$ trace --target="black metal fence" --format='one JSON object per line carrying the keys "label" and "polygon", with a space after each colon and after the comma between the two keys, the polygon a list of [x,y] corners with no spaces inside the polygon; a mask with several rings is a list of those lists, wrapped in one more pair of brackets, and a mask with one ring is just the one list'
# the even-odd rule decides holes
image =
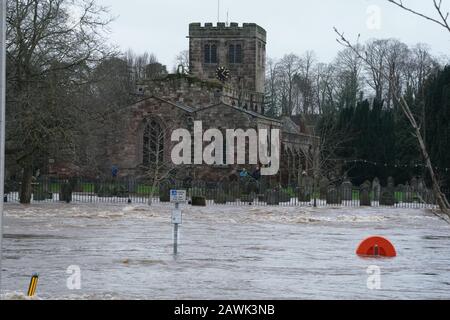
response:
{"label": "black metal fence", "polygon": [[[347,182],[338,186],[332,185],[315,187],[311,185],[280,187],[269,187],[258,181],[247,179],[231,182],[177,181],[165,181],[155,186],[146,180],[133,178],[119,179],[93,179],[75,178],[69,179],[41,178],[32,182],[32,203],[51,202],[100,203],[164,203],[170,201],[169,193],[171,189],[182,189],[187,191],[189,202],[194,204],[207,205],[240,205],[273,206],[343,206],[351,207],[370,206],[406,208],[436,208],[436,202],[432,191],[425,187],[396,186],[384,187],[373,185],[353,186]],[[7,181],[5,185],[5,201],[15,203],[20,202],[20,182],[14,181]],[[449,189],[443,191],[450,197]]]}

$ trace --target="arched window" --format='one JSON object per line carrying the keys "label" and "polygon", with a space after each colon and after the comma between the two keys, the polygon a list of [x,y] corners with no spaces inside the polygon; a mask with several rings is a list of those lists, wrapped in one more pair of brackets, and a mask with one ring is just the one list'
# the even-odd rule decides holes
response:
{"label": "arched window", "polygon": [[214,64],[217,63],[217,46],[214,44],[206,44],[204,48],[204,62],[206,63],[210,63]]}
{"label": "arched window", "polygon": [[239,44],[230,44],[229,47],[229,53],[228,55],[229,63],[235,64],[242,63],[242,46]]}
{"label": "arched window", "polygon": [[144,129],[143,138],[143,164],[148,166],[164,162],[164,132],[161,126],[158,122],[153,119],[151,119],[146,122]]}

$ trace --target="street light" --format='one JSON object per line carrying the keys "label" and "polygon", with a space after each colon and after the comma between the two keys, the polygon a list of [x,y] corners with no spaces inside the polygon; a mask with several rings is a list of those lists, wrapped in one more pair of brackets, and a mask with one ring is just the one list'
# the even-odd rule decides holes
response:
{"label": "street light", "polygon": [[5,159],[5,105],[6,101],[5,97],[6,91],[6,4],[7,0],[0,0],[0,298],[1,296],[2,288],[1,284],[2,260],[2,250],[3,228],[3,214],[4,192],[4,181]]}

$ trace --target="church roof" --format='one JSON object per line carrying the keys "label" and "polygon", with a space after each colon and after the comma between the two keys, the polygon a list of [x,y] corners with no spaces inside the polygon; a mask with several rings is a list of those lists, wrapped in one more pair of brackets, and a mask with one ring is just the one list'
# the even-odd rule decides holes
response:
{"label": "church roof", "polygon": [[236,111],[247,114],[253,117],[281,124],[283,123],[283,121],[273,118],[265,116],[253,111],[241,108],[222,102],[217,103],[212,105],[195,109],[180,102],[173,102],[169,100],[159,97],[155,95],[151,95],[140,100],[130,105],[132,106],[151,99],[155,99],[163,102],[178,108],[188,113],[194,113],[203,111],[212,108],[219,106],[225,106],[233,109]]}
{"label": "church roof", "polygon": [[130,105],[131,106],[135,105],[140,103],[151,99],[155,99],[171,105],[178,108],[183,110],[184,111],[189,113],[193,113],[195,110],[188,106],[180,102],[173,102],[166,99],[164,99],[155,95],[151,95],[137,101]]}
{"label": "church roof", "polygon": [[283,126],[283,131],[294,134],[298,134],[301,133],[300,126],[295,123],[290,117],[288,117],[286,116],[282,118]]}
{"label": "church roof", "polygon": [[282,123],[282,121],[262,115],[256,112],[237,107],[223,102],[219,102],[219,103],[204,107],[195,110],[194,112],[199,112],[218,106],[225,106],[233,109],[242,113],[244,113],[250,115],[250,116],[266,120],[274,122]]}

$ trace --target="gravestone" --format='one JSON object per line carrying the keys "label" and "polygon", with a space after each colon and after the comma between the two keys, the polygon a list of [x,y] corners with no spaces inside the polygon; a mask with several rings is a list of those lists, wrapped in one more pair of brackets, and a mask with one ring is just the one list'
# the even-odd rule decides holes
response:
{"label": "gravestone", "polygon": [[381,189],[381,187],[379,179],[377,177],[373,179],[372,188],[373,197],[374,201],[380,201]]}
{"label": "gravestone", "polygon": [[260,194],[265,194],[266,191],[269,187],[269,183],[268,179],[270,179],[266,176],[261,176],[260,181],[259,179],[260,189]]}
{"label": "gravestone", "polygon": [[409,203],[413,202],[413,192],[411,186],[407,182],[405,186],[404,198],[404,202]]}
{"label": "gravestone", "polygon": [[435,196],[432,190],[428,189],[425,189],[423,196],[423,200],[424,200],[426,204],[432,204],[436,205],[437,203]]}
{"label": "gravestone", "polygon": [[190,191],[191,192],[191,196],[193,197],[195,196],[204,197],[206,193],[206,184],[204,181],[200,180],[196,180],[192,182],[192,187]]}
{"label": "gravestone", "polygon": [[206,190],[205,188],[205,193],[204,193],[206,200],[213,200],[215,198],[217,190],[216,188],[207,188]]}
{"label": "gravestone", "polygon": [[383,189],[382,190],[380,197],[380,205],[385,206],[394,206],[395,204],[395,200],[394,191],[393,189],[388,187]]}
{"label": "gravestone", "polygon": [[360,205],[363,206],[371,206],[371,201],[370,197],[371,185],[369,181],[365,181],[360,187]]}
{"label": "gravestone", "polygon": [[395,183],[394,178],[390,176],[389,178],[388,176],[387,183],[387,188],[393,191],[394,191],[395,187]]}
{"label": "gravestone", "polygon": [[266,199],[267,205],[279,205],[280,201],[279,198],[279,192],[275,190],[269,190],[267,191],[266,192]]}
{"label": "gravestone", "polygon": [[242,202],[249,203],[253,203],[257,197],[256,194],[257,193],[252,192],[249,194],[241,195],[240,201]]}
{"label": "gravestone", "polygon": [[228,196],[226,192],[221,188],[218,188],[215,193],[213,197],[214,202],[217,204],[226,204],[227,202]]}
{"label": "gravestone", "polygon": [[33,200],[35,201],[39,201],[52,200],[53,198],[53,194],[44,190],[38,190],[34,192],[33,193]]}
{"label": "gravestone", "polygon": [[380,205],[389,206],[393,206],[396,204],[395,193],[395,183],[394,178],[390,176],[387,180],[387,187],[383,189],[380,198]]}
{"label": "gravestone", "polygon": [[396,191],[400,196],[400,200],[401,202],[405,202],[404,197],[405,199],[405,195],[406,189],[405,185],[401,184],[396,187]]}
{"label": "gravestone", "polygon": [[136,193],[137,188],[137,184],[135,179],[128,178],[126,181],[127,185],[127,190],[129,194]]}
{"label": "gravestone", "polygon": [[314,184],[314,179],[312,177],[306,176],[304,179],[305,194],[306,193],[311,195],[313,194]]}
{"label": "gravestone", "polygon": [[426,185],[423,179],[424,178],[420,178],[418,181],[417,188],[419,192],[424,191],[426,189]]}
{"label": "gravestone", "polygon": [[243,192],[246,194],[257,193],[259,192],[259,184],[255,179],[251,178],[246,178],[242,183],[244,188]]}
{"label": "gravestone", "polygon": [[331,185],[328,187],[326,200],[329,205],[341,204],[341,202],[338,189],[335,186]]}
{"label": "gravestone", "polygon": [[325,200],[326,198],[328,187],[330,183],[330,181],[325,177],[323,177],[320,181],[319,185],[320,197],[321,200]]}
{"label": "gravestone", "polygon": [[235,197],[239,197],[238,196],[240,193],[240,186],[238,182],[234,181],[229,184],[229,193]]}
{"label": "gravestone", "polygon": [[416,177],[413,177],[411,180],[411,187],[413,192],[417,192],[418,190],[418,181]]}
{"label": "gravestone", "polygon": [[265,193],[263,194],[258,194],[257,197],[257,201],[260,202],[266,202],[266,195]]}
{"label": "gravestone", "polygon": [[70,183],[66,182],[61,185],[59,196],[59,201],[63,201],[69,203],[72,201],[72,187]]}
{"label": "gravestone", "polygon": [[192,206],[200,206],[205,207],[206,205],[206,201],[205,197],[199,196],[193,196],[192,199]]}
{"label": "gravestone", "polygon": [[341,193],[341,199],[345,201],[350,201],[353,199],[352,194],[353,187],[352,183],[348,180],[345,180],[342,184],[340,189]]}
{"label": "gravestone", "polygon": [[170,183],[167,181],[162,181],[159,186],[159,197],[161,202],[170,202],[170,188],[171,190]]}
{"label": "gravestone", "polygon": [[296,189],[299,202],[310,202],[311,200],[311,195],[307,192],[305,187],[301,186]]}
{"label": "gravestone", "polygon": [[418,178],[418,184],[417,191],[418,195],[422,198],[423,201],[426,201],[426,197],[427,191],[426,185],[423,179],[424,178],[420,178],[419,180]]}
{"label": "gravestone", "polygon": [[291,200],[291,195],[287,192],[280,188],[275,191],[278,192],[278,198],[280,202],[290,202]]}

